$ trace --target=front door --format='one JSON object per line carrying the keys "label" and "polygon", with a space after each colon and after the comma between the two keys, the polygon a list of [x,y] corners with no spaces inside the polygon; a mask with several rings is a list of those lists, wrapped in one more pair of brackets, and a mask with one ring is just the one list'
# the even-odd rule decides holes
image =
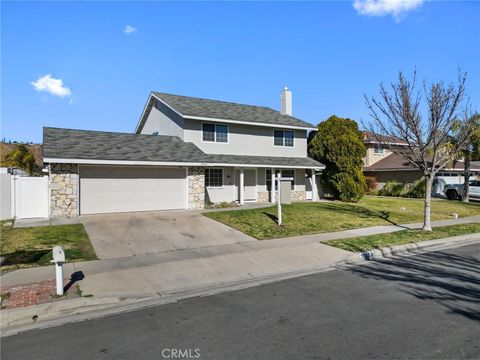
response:
{"label": "front door", "polygon": [[[257,201],[256,184],[256,169],[244,169],[244,201]],[[235,173],[236,196],[236,200],[239,201],[240,197],[240,170],[236,168]]]}

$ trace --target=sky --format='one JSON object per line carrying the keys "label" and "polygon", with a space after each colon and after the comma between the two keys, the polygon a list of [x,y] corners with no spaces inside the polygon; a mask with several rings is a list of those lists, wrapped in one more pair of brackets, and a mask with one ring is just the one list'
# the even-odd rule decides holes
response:
{"label": "sky", "polygon": [[401,69],[409,76],[416,69],[420,80],[449,82],[456,79],[459,66],[468,73],[467,93],[474,110],[480,110],[480,1],[356,0],[350,1],[315,2],[1,2],[1,138],[13,141],[42,142],[42,126],[126,132],[133,132],[150,92],[155,91],[279,108],[280,90],[286,85],[293,91],[293,115],[315,125],[334,114],[361,122],[370,119],[363,97],[378,94],[379,82],[393,82]]}

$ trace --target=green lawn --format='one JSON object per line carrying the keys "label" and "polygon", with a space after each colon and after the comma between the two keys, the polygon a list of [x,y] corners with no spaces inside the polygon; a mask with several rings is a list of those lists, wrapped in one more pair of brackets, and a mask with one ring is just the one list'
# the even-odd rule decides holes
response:
{"label": "green lawn", "polygon": [[436,239],[453,236],[475,233],[480,233],[480,226],[479,222],[474,224],[464,224],[432,228],[434,230],[430,232],[419,230],[404,230],[392,233],[382,234],[351,238],[327,241],[323,242],[325,244],[340,248],[349,251],[358,252],[381,248],[389,246],[398,245],[417,242]]}
{"label": "green lawn", "polygon": [[[259,240],[336,231],[380,225],[385,225],[421,222],[423,218],[423,200],[418,199],[366,196],[357,204],[337,202],[296,203],[289,205],[283,205],[283,223],[281,227],[276,224],[277,206],[265,208],[204,213],[205,216],[223,223],[239,230]],[[480,215],[480,204],[466,204],[459,201],[432,200],[432,220],[448,219],[452,213],[457,213],[460,217]]]}
{"label": "green lawn", "polygon": [[13,228],[10,226],[2,226],[6,221],[1,221],[1,255],[5,260],[1,268],[3,270],[15,268],[48,265],[52,259],[52,248],[57,245],[64,246],[66,257],[67,262],[90,260],[97,259],[93,248],[82,224],[64,225],[23,228]]}

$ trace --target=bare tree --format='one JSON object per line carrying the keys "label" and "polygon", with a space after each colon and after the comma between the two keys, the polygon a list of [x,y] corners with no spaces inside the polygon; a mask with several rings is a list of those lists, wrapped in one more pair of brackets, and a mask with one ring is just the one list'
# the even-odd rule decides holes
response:
{"label": "bare tree", "polygon": [[[400,155],[411,164],[422,171],[425,179],[426,187],[424,206],[424,219],[423,230],[431,231],[431,194],[433,181],[436,173],[444,167],[448,161],[453,159],[468,142],[473,130],[468,118],[468,106],[464,104],[465,86],[467,75],[459,71],[457,82],[446,85],[442,82],[427,84],[425,81],[419,90],[416,84],[416,71],[411,82],[400,71],[397,83],[392,83],[389,89],[380,83],[378,98],[365,96],[366,104],[369,110],[372,120],[366,128],[376,135],[376,140],[384,147]],[[393,137],[399,139],[401,145],[397,142],[386,141],[385,137]]]}

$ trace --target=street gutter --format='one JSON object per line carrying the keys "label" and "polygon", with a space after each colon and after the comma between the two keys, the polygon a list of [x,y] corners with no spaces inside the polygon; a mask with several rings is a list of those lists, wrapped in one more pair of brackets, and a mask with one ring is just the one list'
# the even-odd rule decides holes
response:
{"label": "street gutter", "polygon": [[[196,288],[148,297],[104,298],[97,297],[87,298],[86,297],[27,307],[8,310],[1,310],[1,329],[0,336],[4,337],[14,335],[27,330],[40,329],[104,317],[166,304],[194,297],[205,296],[234,291],[314,274],[366,264],[377,259],[399,256],[412,256],[426,252],[436,251],[463,246],[480,243],[480,233],[458,236],[388,247],[372,250],[371,255],[367,256],[363,253],[354,253],[346,259],[329,266],[306,268],[299,271],[277,274],[270,274],[252,279],[230,282],[219,282]],[[34,322],[34,315],[38,316]]]}

